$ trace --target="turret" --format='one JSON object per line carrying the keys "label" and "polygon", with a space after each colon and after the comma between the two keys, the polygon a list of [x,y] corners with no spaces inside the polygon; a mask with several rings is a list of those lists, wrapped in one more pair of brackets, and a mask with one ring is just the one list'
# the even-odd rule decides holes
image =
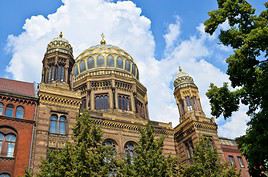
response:
{"label": "turret", "polygon": [[205,116],[203,112],[200,100],[198,88],[195,84],[193,79],[189,74],[185,72],[184,72],[180,67],[174,82],[174,95],[177,103],[181,118],[180,121],[181,122],[187,119],[187,118],[194,117],[190,115],[193,113],[197,116]]}
{"label": "turret", "polygon": [[54,84],[56,83],[64,86],[68,86],[70,87],[71,76],[72,68],[75,62],[73,58],[73,51],[72,47],[69,42],[65,39],[63,37],[62,31],[57,38],[55,38],[48,44],[47,49],[42,62],[43,63],[42,76],[42,83],[49,84]]}

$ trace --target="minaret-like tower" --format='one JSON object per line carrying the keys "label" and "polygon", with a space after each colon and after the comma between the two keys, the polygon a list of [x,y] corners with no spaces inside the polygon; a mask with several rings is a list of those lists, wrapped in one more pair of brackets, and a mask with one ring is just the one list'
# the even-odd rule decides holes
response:
{"label": "minaret-like tower", "polygon": [[75,124],[76,118],[79,113],[81,101],[80,93],[72,90],[71,83],[72,83],[71,78],[72,69],[74,62],[72,51],[72,47],[66,39],[64,39],[61,32],[60,35],[49,42],[43,61],[42,80],[39,86],[39,90],[38,94],[39,98],[39,103],[37,111],[36,125],[32,156],[32,165],[34,176],[38,173],[38,170],[42,160],[46,158],[48,152],[54,149],[59,149],[65,146],[66,141],[70,141],[73,133],[72,130]]}
{"label": "minaret-like tower", "polygon": [[72,47],[69,42],[65,39],[63,37],[62,31],[57,38],[55,38],[48,44],[46,53],[45,53],[43,61],[42,79],[42,83],[51,84],[59,84],[63,86],[68,86],[70,87],[71,76],[72,68],[75,62],[73,58],[73,51]]}
{"label": "minaret-like tower", "polygon": [[188,119],[191,119],[198,120],[199,117],[204,117],[205,115],[202,109],[201,103],[200,101],[199,92],[197,87],[194,82],[192,77],[181,69],[180,67],[179,69],[179,73],[178,71],[177,76],[174,82],[174,94],[179,111],[180,115],[180,123]]}
{"label": "minaret-like tower", "polygon": [[219,138],[217,134],[217,126],[213,119],[207,118],[202,109],[198,88],[194,82],[193,78],[188,74],[179,68],[176,78],[174,82],[174,94],[179,111],[180,115],[180,123],[175,129],[175,135],[174,135],[176,147],[176,152],[180,160],[184,162],[191,162],[191,158],[193,157],[194,149],[195,146],[198,142],[201,137],[208,137],[211,141],[211,145],[215,147],[221,159],[223,159],[223,155],[220,144]]}

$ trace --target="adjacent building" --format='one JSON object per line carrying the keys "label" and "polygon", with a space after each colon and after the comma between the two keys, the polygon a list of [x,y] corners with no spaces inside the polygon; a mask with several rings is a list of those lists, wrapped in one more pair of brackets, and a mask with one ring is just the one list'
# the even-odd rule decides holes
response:
{"label": "adjacent building", "polygon": [[[228,140],[217,137],[217,125],[213,119],[206,117],[202,108],[198,88],[189,74],[180,69],[174,82],[174,95],[179,111],[180,123],[174,129],[170,123],[151,121],[148,111],[147,89],[139,80],[139,69],[132,56],[119,47],[107,44],[103,35],[99,45],[93,46],[85,50],[74,59],[73,54],[73,48],[61,33],[49,43],[43,59],[42,78],[38,91],[37,97],[35,97],[33,84],[23,82],[0,79],[0,88],[6,88],[1,94],[0,107],[0,145],[2,149],[0,159],[0,177],[21,175],[28,166],[33,169],[34,174],[38,173],[40,164],[50,150],[63,148],[67,141],[72,141],[72,129],[79,114],[86,111],[90,113],[92,122],[100,126],[103,132],[104,143],[114,147],[119,157],[123,157],[127,154],[132,156],[136,145],[139,139],[139,129],[144,127],[150,122],[154,127],[156,136],[165,136],[163,154],[176,156],[183,162],[190,163],[196,145],[201,137],[208,137],[211,141],[211,145],[215,147],[222,161],[229,161],[232,166],[231,154],[242,170],[241,176],[248,177],[247,161],[240,154],[235,144],[228,146],[224,144]],[[11,82],[15,87],[7,89],[1,82]],[[32,89],[23,90],[26,85]],[[15,84],[24,84],[24,87]],[[20,110],[24,111],[22,117]],[[21,147],[24,151],[20,152]]]}
{"label": "adjacent building", "polygon": [[35,118],[37,106],[37,98],[35,92],[35,87],[34,83],[23,82],[19,81],[4,79],[0,78],[0,177],[23,176],[26,169],[30,167],[31,161],[31,154],[34,131]]}

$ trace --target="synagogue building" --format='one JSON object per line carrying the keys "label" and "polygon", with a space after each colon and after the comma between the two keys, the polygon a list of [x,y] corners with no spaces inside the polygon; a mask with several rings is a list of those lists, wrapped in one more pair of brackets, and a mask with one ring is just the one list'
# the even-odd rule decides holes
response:
{"label": "synagogue building", "polygon": [[139,129],[144,127],[150,122],[154,127],[156,136],[164,136],[163,154],[172,155],[179,158],[182,163],[191,163],[195,147],[201,137],[207,137],[211,140],[211,144],[217,151],[221,160],[227,162],[241,172],[241,177],[248,177],[247,161],[240,153],[234,140],[219,137],[217,133],[217,125],[213,119],[206,116],[202,109],[198,88],[192,77],[180,68],[178,72],[174,84],[174,98],[177,104],[179,112],[178,118],[180,122],[174,129],[170,123],[152,121],[148,112],[148,104],[147,89],[139,80],[139,70],[134,58],[124,50],[116,46],[107,44],[103,36],[99,44],[86,49],[79,55],[74,58],[72,45],[61,34],[48,43],[42,62],[41,82],[37,86],[33,83],[4,79],[0,79],[0,177],[15,177],[22,176],[27,168],[32,169],[35,175],[38,171],[42,160],[46,158],[48,151],[63,148],[66,142],[71,140],[77,116],[85,111],[89,112],[91,121],[102,128],[105,145],[113,146],[119,157],[130,156],[134,155],[134,149],[139,139]]}

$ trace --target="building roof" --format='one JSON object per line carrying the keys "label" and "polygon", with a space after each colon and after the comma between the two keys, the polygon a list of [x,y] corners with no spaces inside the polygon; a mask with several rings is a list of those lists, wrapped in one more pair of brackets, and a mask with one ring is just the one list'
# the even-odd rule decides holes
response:
{"label": "building roof", "polygon": [[235,140],[234,139],[230,139],[223,137],[219,137],[220,141],[221,144],[224,145],[233,146],[237,146],[237,144]]}
{"label": "building roof", "polygon": [[0,78],[0,92],[12,93],[13,94],[25,96],[35,97],[35,88],[34,83],[25,82],[21,81],[12,80],[3,78]]}

